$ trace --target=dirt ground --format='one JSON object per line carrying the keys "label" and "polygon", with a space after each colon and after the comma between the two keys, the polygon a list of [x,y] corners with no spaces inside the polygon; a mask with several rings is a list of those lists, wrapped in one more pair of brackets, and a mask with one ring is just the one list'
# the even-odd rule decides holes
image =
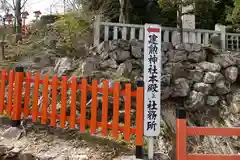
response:
{"label": "dirt ground", "polygon": [[[27,131],[27,135],[22,137],[18,140],[4,139],[6,138],[1,137],[0,142],[0,160],[33,160],[37,159],[44,160],[104,160],[121,159],[122,155],[129,155],[127,159],[129,160],[132,159],[130,155],[134,155],[134,152],[128,148],[127,144],[117,142],[88,134],[81,134],[76,130],[65,130],[58,128],[53,128],[46,126],[38,124],[28,123]],[[9,120],[1,118],[0,123],[0,135],[9,127]]]}

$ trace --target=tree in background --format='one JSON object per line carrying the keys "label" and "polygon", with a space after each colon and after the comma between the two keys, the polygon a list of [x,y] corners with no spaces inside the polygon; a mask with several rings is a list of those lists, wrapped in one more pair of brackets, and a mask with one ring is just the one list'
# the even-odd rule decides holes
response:
{"label": "tree in background", "polygon": [[22,40],[22,32],[21,34],[22,28],[21,15],[21,11],[25,4],[26,4],[27,0],[11,0],[13,1],[7,0],[2,0],[0,1],[1,5],[2,6],[3,6],[9,10],[7,11],[13,10],[11,11],[15,11],[15,19],[14,23],[15,25],[16,41],[17,42],[21,40]]}

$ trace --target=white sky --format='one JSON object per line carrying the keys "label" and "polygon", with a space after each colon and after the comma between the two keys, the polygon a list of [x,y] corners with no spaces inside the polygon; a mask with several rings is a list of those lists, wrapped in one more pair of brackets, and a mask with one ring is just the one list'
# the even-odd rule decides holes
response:
{"label": "white sky", "polygon": [[[27,21],[27,23],[32,20],[35,19],[34,14],[33,12],[39,10],[41,11],[42,15],[50,14],[50,13],[54,14],[59,13],[63,13],[63,0],[28,0],[25,6],[22,11],[28,11],[29,15]],[[3,15],[5,15],[4,14],[3,10],[0,10],[0,14]],[[12,0],[7,0],[8,3],[12,4]],[[13,11],[10,12],[14,15]],[[23,1],[25,0],[21,0]]]}
{"label": "white sky", "polygon": [[51,13],[49,12],[56,13],[62,13],[63,11],[63,0],[28,0],[26,4],[25,9],[29,14],[27,22],[28,20],[28,22],[34,19],[34,16],[33,12],[37,10],[40,10],[42,13],[42,15],[47,14]]}

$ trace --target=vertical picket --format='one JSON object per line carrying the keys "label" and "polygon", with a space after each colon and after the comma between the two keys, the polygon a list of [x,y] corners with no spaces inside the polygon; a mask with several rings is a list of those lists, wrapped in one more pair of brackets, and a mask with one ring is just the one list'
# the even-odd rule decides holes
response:
{"label": "vertical picket", "polygon": [[7,111],[7,115],[11,116],[12,108],[13,102],[12,104],[13,92],[14,77],[14,72],[15,74],[14,70],[11,70],[9,73],[8,89],[8,98]]}
{"label": "vertical picket", "polygon": [[24,116],[26,119],[29,115],[29,111],[30,97],[30,92],[31,78],[31,73],[29,72],[26,73],[25,85],[25,89],[24,102]]}
{"label": "vertical picket", "polygon": [[105,80],[103,82],[103,90],[102,105],[102,134],[103,136],[107,136],[108,124],[108,82],[109,81]]}
{"label": "vertical picket", "polygon": [[97,111],[98,105],[97,94],[98,90],[97,92],[98,86],[97,87],[98,83],[98,81],[97,80],[93,80],[92,83],[92,91],[91,89],[92,95],[92,104],[91,108],[92,106],[91,111],[91,126],[90,124],[91,129],[91,133],[94,134],[96,133],[97,121]]}
{"label": "vertical picket", "polygon": [[1,86],[0,91],[0,96],[1,94],[0,99],[0,114],[2,114],[4,109],[4,104],[5,106],[4,102],[5,92],[6,78],[6,70],[4,69],[2,69],[1,76],[1,84],[0,88]]}
{"label": "vertical picket", "polygon": [[60,128],[65,128],[66,117],[66,113],[67,97],[67,76],[63,76],[62,79],[62,84],[61,88],[62,86],[61,93],[61,101],[60,116]]}
{"label": "vertical picket", "polygon": [[138,87],[137,86],[136,103],[136,147],[140,147],[141,148],[143,144],[143,127],[144,121],[143,123],[144,109],[144,83],[143,81],[139,81],[137,85]]}
{"label": "vertical picket", "polygon": [[131,84],[126,84],[125,87],[125,109],[124,124],[124,138],[126,141],[130,141],[130,135],[131,119]]}
{"label": "vertical picket", "polygon": [[120,91],[120,84],[119,82],[115,82],[114,84],[113,95],[114,99],[113,106],[113,125],[112,123],[113,127],[112,129],[113,131],[113,136],[114,138],[118,138],[119,136],[118,132],[119,120],[119,107]]}
{"label": "vertical picket", "polygon": [[18,126],[20,125],[21,113],[22,96],[22,92],[24,76],[24,71],[23,67],[17,67],[15,68],[16,74],[15,78],[14,95],[14,103],[12,119],[12,124],[15,124],[12,126]]}
{"label": "vertical picket", "polygon": [[80,132],[84,132],[86,127],[86,111],[87,95],[87,81],[86,79],[82,79],[82,81],[80,82],[82,82],[80,86],[81,86],[81,110],[80,114],[81,112],[80,117]]}
{"label": "vertical picket", "polygon": [[45,75],[43,79],[43,101],[41,109],[42,109],[41,112],[41,122],[42,124],[46,124],[47,122],[48,117],[47,116],[48,99],[48,76]]}
{"label": "vertical picket", "polygon": [[74,129],[76,124],[76,102],[77,98],[76,100],[77,84],[77,79],[74,75],[72,78],[71,91],[71,105],[70,120],[70,128]]}
{"label": "vertical picket", "polygon": [[52,79],[52,97],[51,112],[51,120],[50,125],[52,126],[56,126],[56,114],[57,98],[57,94],[58,82],[58,78],[57,76],[53,76]]}
{"label": "vertical picket", "polygon": [[35,80],[34,87],[33,96],[33,100],[32,115],[32,121],[35,122],[37,121],[38,113],[38,100],[39,96],[38,96],[40,80],[40,74],[38,71],[36,74],[35,72],[34,82]]}

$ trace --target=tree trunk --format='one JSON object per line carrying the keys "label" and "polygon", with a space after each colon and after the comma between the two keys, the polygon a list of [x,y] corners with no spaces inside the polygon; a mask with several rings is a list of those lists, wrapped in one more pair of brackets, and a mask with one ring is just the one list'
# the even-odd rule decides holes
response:
{"label": "tree trunk", "polygon": [[120,6],[120,12],[119,19],[119,23],[125,23],[123,24],[129,23],[130,13],[130,0],[119,0]]}
{"label": "tree trunk", "polygon": [[22,40],[21,25],[22,27],[21,22],[21,0],[16,0],[16,8],[15,12],[16,22],[16,27],[15,25],[16,29],[16,44],[19,40],[20,41]]}
{"label": "tree trunk", "polygon": [[1,44],[1,49],[0,60],[4,60],[5,58],[4,54],[5,50],[4,51],[5,45],[4,41],[2,41]]}
{"label": "tree trunk", "polygon": [[[1,41],[1,45],[0,43],[1,47],[0,60],[4,60],[5,58],[5,49],[4,51],[5,47],[5,38],[6,34],[7,33],[3,32],[2,40]],[[4,31],[6,28],[5,17],[4,19],[3,17],[3,25]]]}

